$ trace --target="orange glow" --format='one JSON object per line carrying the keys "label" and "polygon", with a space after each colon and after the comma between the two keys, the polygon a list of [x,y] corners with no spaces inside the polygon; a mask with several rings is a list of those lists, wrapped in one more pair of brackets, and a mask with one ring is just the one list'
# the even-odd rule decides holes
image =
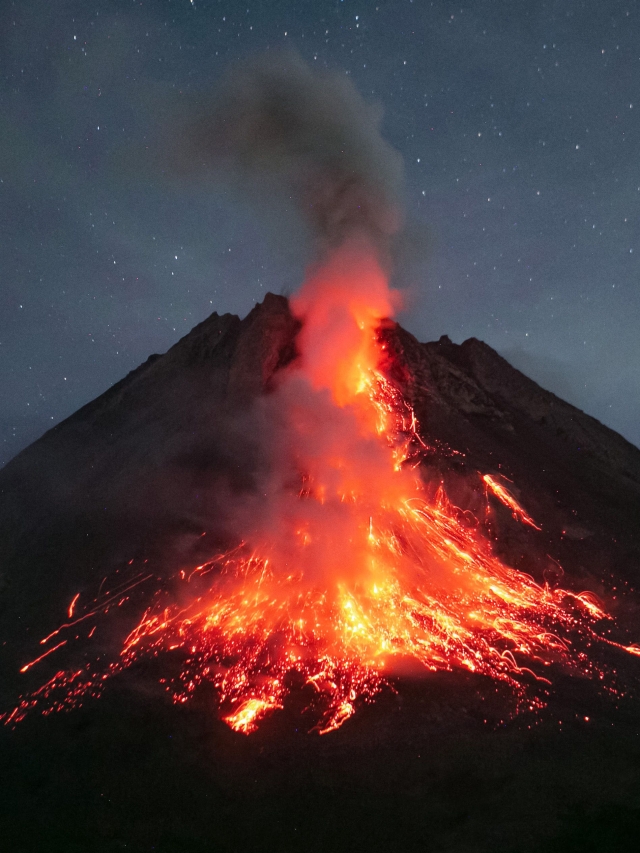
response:
{"label": "orange glow", "polygon": [[[464,524],[442,487],[429,499],[415,462],[425,448],[413,410],[384,372],[378,326],[399,304],[372,252],[357,244],[338,250],[326,265],[314,271],[290,305],[303,324],[298,340],[300,358],[279,374],[279,385],[263,402],[279,428],[271,449],[271,470],[257,498],[236,512],[244,540],[236,549],[175,576],[181,593],[172,599],[161,589],[125,642],[119,658],[103,669],[89,664],[84,671],[59,672],[6,718],[14,722],[40,703],[56,708],[77,706],[85,695],[99,695],[105,680],[145,656],[180,655],[179,674],[162,680],[176,702],[186,702],[202,682],[211,682],[217,690],[220,717],[235,731],[249,735],[266,715],[282,707],[294,684],[308,699],[307,709],[321,735],[335,730],[353,715],[360,703],[373,700],[402,661],[413,660],[422,672],[461,669],[496,679],[512,689],[519,705],[533,710],[543,702],[526,691],[532,678],[548,685],[548,667],[555,663],[585,675],[600,674],[578,649],[600,639],[592,626],[607,615],[594,596],[541,586],[498,560],[477,528]],[[484,474],[484,483],[521,523],[540,529],[496,478]],[[105,594],[77,622],[107,607]]]}
{"label": "orange glow", "polygon": [[494,495],[507,507],[511,510],[513,515],[517,520],[538,530],[542,530],[518,503],[505,487],[500,484],[495,478],[485,473],[482,479]]}
{"label": "orange glow", "polygon": [[75,606],[80,596],[80,593],[77,593],[74,597],[70,603],[68,610],[68,618],[72,618]]}
{"label": "orange glow", "polygon": [[67,639],[59,643],[42,654],[40,656],[21,667],[20,672],[23,673],[27,672],[30,668],[37,664],[61,647],[67,644]]}
{"label": "orange glow", "polygon": [[335,253],[327,264],[312,272],[299,293],[291,299],[292,311],[305,322],[297,340],[303,361],[302,368],[305,378],[315,390],[328,389],[337,405],[342,406],[352,403],[364,393],[371,378],[371,371],[377,367],[380,357],[375,333],[382,318],[391,316],[400,305],[400,294],[389,289],[386,278],[373,254],[364,251],[362,247],[352,246]]}
{"label": "orange glow", "polygon": [[268,698],[251,698],[242,702],[235,712],[224,717],[224,721],[235,731],[248,734],[256,730],[259,719],[269,712],[282,707],[272,696]]}

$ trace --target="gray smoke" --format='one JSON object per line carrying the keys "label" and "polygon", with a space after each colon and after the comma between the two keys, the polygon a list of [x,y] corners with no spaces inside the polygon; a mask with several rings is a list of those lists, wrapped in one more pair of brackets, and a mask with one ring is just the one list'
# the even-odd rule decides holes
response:
{"label": "gray smoke", "polygon": [[338,246],[353,236],[365,236],[378,250],[383,261],[389,258],[390,239],[400,226],[399,198],[403,172],[401,157],[380,135],[381,109],[365,102],[348,79],[336,73],[314,71],[294,53],[270,53],[232,68],[226,77],[214,101],[199,110],[201,116],[192,127],[191,140],[200,163],[226,169],[250,182],[252,189],[259,192],[261,186],[270,193],[276,185],[291,197],[310,228],[321,254]]}

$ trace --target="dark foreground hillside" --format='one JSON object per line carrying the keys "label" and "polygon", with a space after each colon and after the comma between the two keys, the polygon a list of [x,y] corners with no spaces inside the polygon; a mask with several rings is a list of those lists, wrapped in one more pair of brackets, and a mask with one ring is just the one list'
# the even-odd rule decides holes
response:
{"label": "dark foreground hillside", "polygon": [[[215,716],[215,698],[203,688],[188,705],[174,706],[159,687],[156,661],[137,666],[113,681],[102,697],[71,713],[29,716],[15,729],[0,730],[0,820],[2,847],[12,851],[400,851],[521,852],[635,851],[640,833],[640,660],[613,648],[600,654],[617,674],[617,694],[601,690],[589,680],[556,674],[546,711],[510,717],[510,697],[485,679],[461,673],[399,677],[374,705],[364,707],[338,731],[322,737],[307,732],[301,712],[307,699],[300,693],[249,737],[234,733]],[[36,688],[55,668],[18,673],[22,664],[38,655],[39,639],[59,625],[75,593],[93,594],[104,577],[145,559],[159,578],[225,540],[216,522],[220,487],[250,491],[259,457],[252,435],[251,400],[268,390],[278,369],[295,358],[296,325],[283,298],[270,296],[246,318],[213,315],[162,356],[156,356],[17,456],[0,474],[0,712],[11,706],[19,692]],[[429,488],[443,481],[454,503],[477,516],[489,505],[485,528],[502,560],[539,580],[571,589],[595,591],[615,618],[608,629],[613,640],[640,641],[640,451],[603,425],[542,389],[480,341],[421,343],[392,323],[382,331],[390,352],[388,371],[415,409],[428,445],[422,472]],[[541,531],[515,523],[509,510],[486,496],[477,472],[505,476]],[[112,643],[115,649],[136,614],[114,619]]]}

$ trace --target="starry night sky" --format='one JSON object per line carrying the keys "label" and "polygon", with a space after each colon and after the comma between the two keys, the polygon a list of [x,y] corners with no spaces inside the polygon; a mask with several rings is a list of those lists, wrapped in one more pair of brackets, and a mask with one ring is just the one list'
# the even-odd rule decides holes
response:
{"label": "starry night sky", "polygon": [[183,174],[165,153],[183,116],[215,90],[223,73],[242,58],[283,47],[295,48],[309,64],[347,74],[365,98],[383,105],[383,135],[404,155],[407,240],[396,270],[397,283],[409,288],[402,324],[423,341],[447,334],[457,343],[476,335],[537,381],[640,445],[640,4],[615,0],[489,0],[467,3],[415,0],[269,0],[242,3],[211,0],[61,0],[3,1],[0,11],[0,464],[133,369],[153,352],[163,352],[213,311],[245,314],[268,291],[291,293],[300,283],[310,246],[293,213],[281,204],[254,206],[229,186]]}

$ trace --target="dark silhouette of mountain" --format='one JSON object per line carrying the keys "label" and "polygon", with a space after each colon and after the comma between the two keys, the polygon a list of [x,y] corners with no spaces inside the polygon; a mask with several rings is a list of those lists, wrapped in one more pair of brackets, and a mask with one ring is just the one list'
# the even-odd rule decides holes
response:
{"label": "dark silhouette of mountain", "polygon": [[[273,716],[251,739],[232,733],[216,719],[205,691],[187,708],[175,707],[137,672],[76,713],[29,717],[15,732],[2,731],[3,832],[11,850],[254,850],[543,851],[634,850],[640,824],[640,756],[636,663],[612,651],[612,664],[630,684],[627,700],[611,700],[570,679],[560,685],[542,722],[516,720],[495,730],[496,702],[480,695],[471,676],[456,673],[400,682],[397,695],[389,695],[325,739],[296,731],[295,708]],[[36,655],[39,639],[57,626],[75,592],[95,590],[103,577],[131,559],[146,559],[160,577],[226,540],[217,518],[221,492],[251,490],[260,452],[251,402],[271,389],[279,370],[295,358],[297,325],[284,298],[269,294],[246,318],[213,314],[162,356],[156,355],[19,454],[0,471],[0,701],[7,707],[19,690],[37,685],[17,672],[24,661]],[[617,637],[639,639],[637,584],[640,576],[640,451],[616,433],[528,379],[481,341],[422,343],[390,321],[380,331],[389,353],[388,374],[415,409],[428,450],[421,466],[428,489],[443,481],[454,504],[478,517],[489,499],[492,512],[485,528],[504,561],[544,582],[554,583],[598,593],[616,618]],[[541,529],[515,524],[509,510],[487,496],[479,474],[503,476]]]}

